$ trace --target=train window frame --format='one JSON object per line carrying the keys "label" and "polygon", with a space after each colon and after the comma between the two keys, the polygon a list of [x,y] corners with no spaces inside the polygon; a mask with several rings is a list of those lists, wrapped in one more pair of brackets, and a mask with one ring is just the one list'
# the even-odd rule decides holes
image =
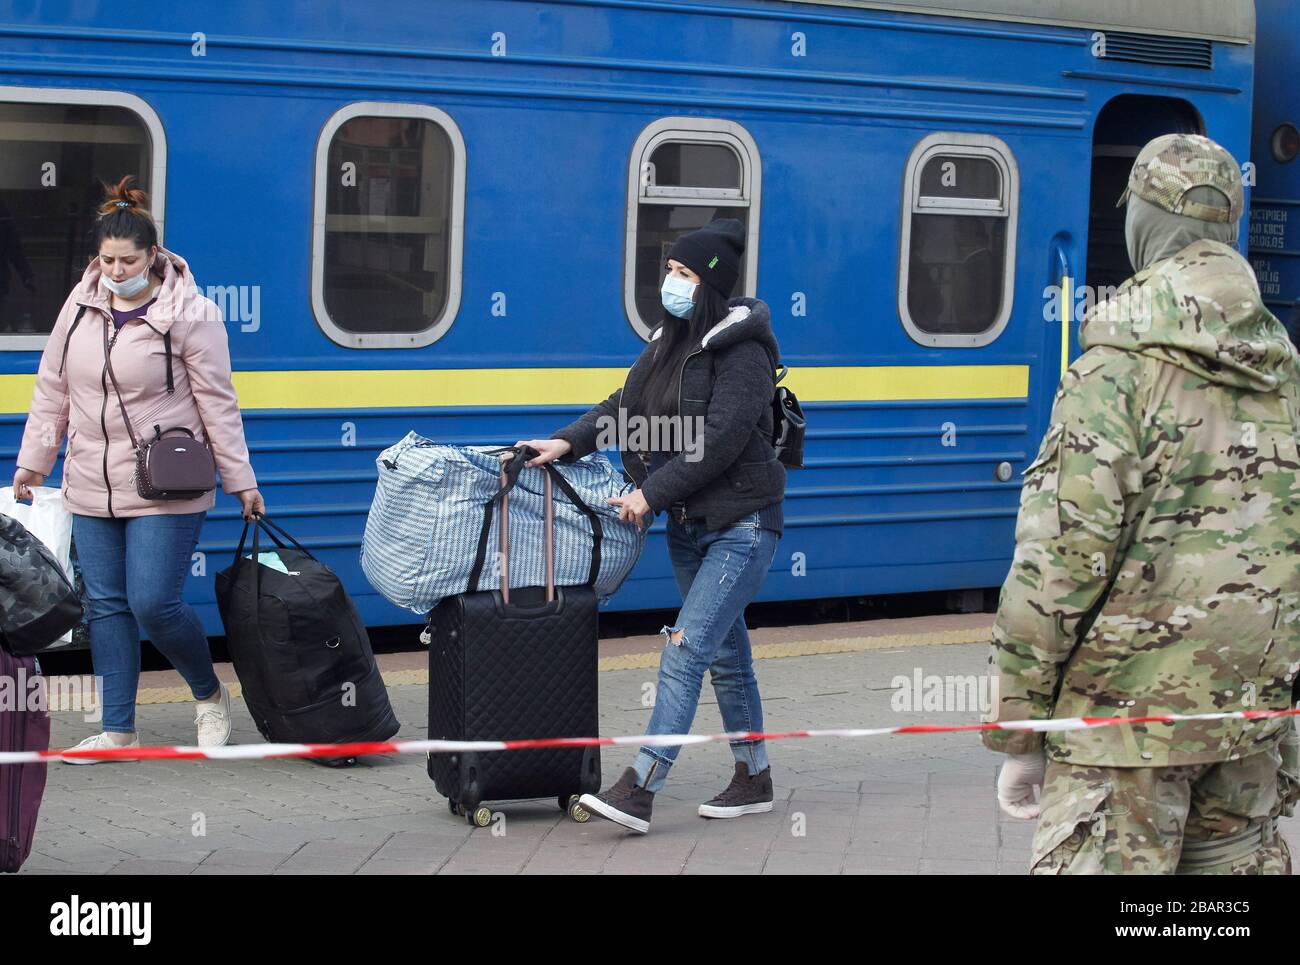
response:
{"label": "train window frame", "polygon": [[[346,348],[363,349],[417,349],[433,344],[445,335],[457,317],[462,294],[464,223],[467,166],[465,143],[459,127],[449,114],[431,105],[404,102],[358,101],[339,108],[326,119],[318,136],[314,172],[310,297],[313,314],[318,326],[331,341]],[[347,122],[357,117],[406,118],[430,121],[442,128],[451,144],[452,172],[448,236],[447,300],[439,317],[429,326],[416,332],[355,332],[345,329],[334,322],[325,305],[325,252],[328,160],[330,147],[337,132]]]}
{"label": "train window frame", "polygon": [[[163,244],[165,227],[166,197],[167,145],[165,130],[160,117],[151,105],[139,96],[125,92],[84,88],[47,88],[0,85],[0,103],[29,103],[63,105],[117,107],[131,111],[139,118],[150,138],[150,210],[157,227],[159,245]],[[50,334],[27,334],[23,335],[0,335],[0,352],[43,351],[50,338]]]}
{"label": "train window frame", "polygon": [[[910,152],[903,180],[897,302],[901,325],[912,340],[926,347],[978,348],[989,344],[998,338],[1009,322],[1014,304],[1019,204],[1019,169],[1014,153],[1006,142],[994,135],[951,132],[937,132],[922,138]],[[978,333],[934,333],[921,328],[911,316],[908,304],[913,219],[918,214],[987,217],[991,215],[1006,218],[1002,292],[998,310],[990,327]],[[921,175],[927,162],[938,154],[984,158],[992,161],[999,169],[1002,185],[1001,197],[996,201],[988,199],[939,198],[920,195]]]}
{"label": "train window frame", "polygon": [[[640,317],[635,298],[637,236],[641,204],[708,206],[722,203],[729,207],[744,207],[748,209],[743,290],[735,296],[756,297],[761,205],[762,163],[756,140],[743,126],[733,121],[717,118],[670,116],[653,121],[640,132],[629,154],[628,182],[623,289],[625,314],[630,325],[641,339],[648,342],[661,321],[648,324]],[[644,181],[642,172],[657,149],[668,143],[718,144],[728,147],[736,154],[740,164],[740,189],[652,185]]]}

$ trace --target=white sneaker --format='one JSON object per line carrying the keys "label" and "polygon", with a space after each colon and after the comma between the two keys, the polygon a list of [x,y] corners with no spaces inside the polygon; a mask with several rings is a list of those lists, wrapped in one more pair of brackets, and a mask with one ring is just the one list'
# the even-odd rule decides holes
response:
{"label": "white sneaker", "polygon": [[196,703],[197,746],[202,747],[224,746],[228,743],[232,728],[229,691],[225,684],[220,683],[218,697]]}
{"label": "white sneaker", "polygon": [[[123,747],[140,747],[137,733],[132,735],[129,743],[121,744],[110,738],[107,733],[101,733],[85,739],[71,749],[76,751],[109,749]],[[119,761],[128,762],[136,762],[137,758],[119,758],[112,760],[89,758],[70,757],[65,754],[60,756],[61,763],[78,765],[108,763]]]}

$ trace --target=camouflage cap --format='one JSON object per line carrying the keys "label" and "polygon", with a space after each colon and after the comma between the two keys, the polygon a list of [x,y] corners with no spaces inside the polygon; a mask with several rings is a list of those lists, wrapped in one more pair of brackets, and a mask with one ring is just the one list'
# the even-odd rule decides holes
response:
{"label": "camouflage cap", "polygon": [[[1241,171],[1232,155],[1220,145],[1205,136],[1179,133],[1161,136],[1148,143],[1138,155],[1130,175],[1128,187],[1116,206],[1125,205],[1131,193],[1169,212],[1211,222],[1230,223],[1240,219],[1245,208]],[[1184,200],[1187,193],[1197,187],[1212,187],[1223,193],[1229,203],[1230,209]]]}

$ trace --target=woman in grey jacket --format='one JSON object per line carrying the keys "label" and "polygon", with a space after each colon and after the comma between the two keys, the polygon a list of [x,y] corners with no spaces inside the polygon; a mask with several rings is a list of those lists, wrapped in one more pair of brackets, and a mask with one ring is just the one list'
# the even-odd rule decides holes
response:
{"label": "woman in grey jacket", "polygon": [[[666,510],[668,553],[684,601],[675,625],[662,630],[665,640],[649,734],[688,734],[694,718],[705,672],[709,671],[727,732],[762,733],[763,717],[743,611],[762,586],[782,533],[785,470],[773,451],[771,403],[779,351],[765,302],[729,296],[739,277],[745,237],[741,222],[724,218],[680,237],[669,251],[662,291],[663,321],[630,371],[622,388],[549,439],[520,441],[540,451],[528,465],[574,461],[617,439],[626,472],[639,489],[611,501],[619,505],[621,518],[645,526],[647,517]],[[663,787],[678,747],[642,747],[634,762],[606,792],[581,797],[583,807],[640,833],[648,832],[654,794]],[[765,744],[760,740],[736,740],[731,745],[736,764],[730,786],[698,809],[702,817],[727,818],[772,810],[773,791]]]}

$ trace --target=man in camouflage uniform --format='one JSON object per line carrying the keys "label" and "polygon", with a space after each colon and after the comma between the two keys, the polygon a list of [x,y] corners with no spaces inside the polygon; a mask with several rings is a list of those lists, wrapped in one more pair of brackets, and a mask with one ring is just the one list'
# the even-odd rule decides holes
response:
{"label": "man in camouflage uniform", "polygon": [[[1141,716],[1289,709],[1300,663],[1300,362],[1280,322],[1264,308],[1251,268],[1233,247],[1244,205],[1240,169],[1226,150],[1202,136],[1170,135],[1153,140],[1138,156],[1126,194],[1128,248],[1138,274],[1086,315],[1079,337],[1084,352],[1063,377],[1041,449],[1024,474],[1014,560],[1002,592],[990,661],[999,676],[995,720]],[[1290,814],[1298,792],[1296,732],[1290,716],[1255,722],[1236,720],[1112,726],[1042,734],[1026,730],[985,732],[986,746],[1010,754],[999,777],[999,802],[1014,817],[1039,817],[1032,857],[1033,873],[1290,873],[1290,850],[1275,828],[1278,814]]]}

